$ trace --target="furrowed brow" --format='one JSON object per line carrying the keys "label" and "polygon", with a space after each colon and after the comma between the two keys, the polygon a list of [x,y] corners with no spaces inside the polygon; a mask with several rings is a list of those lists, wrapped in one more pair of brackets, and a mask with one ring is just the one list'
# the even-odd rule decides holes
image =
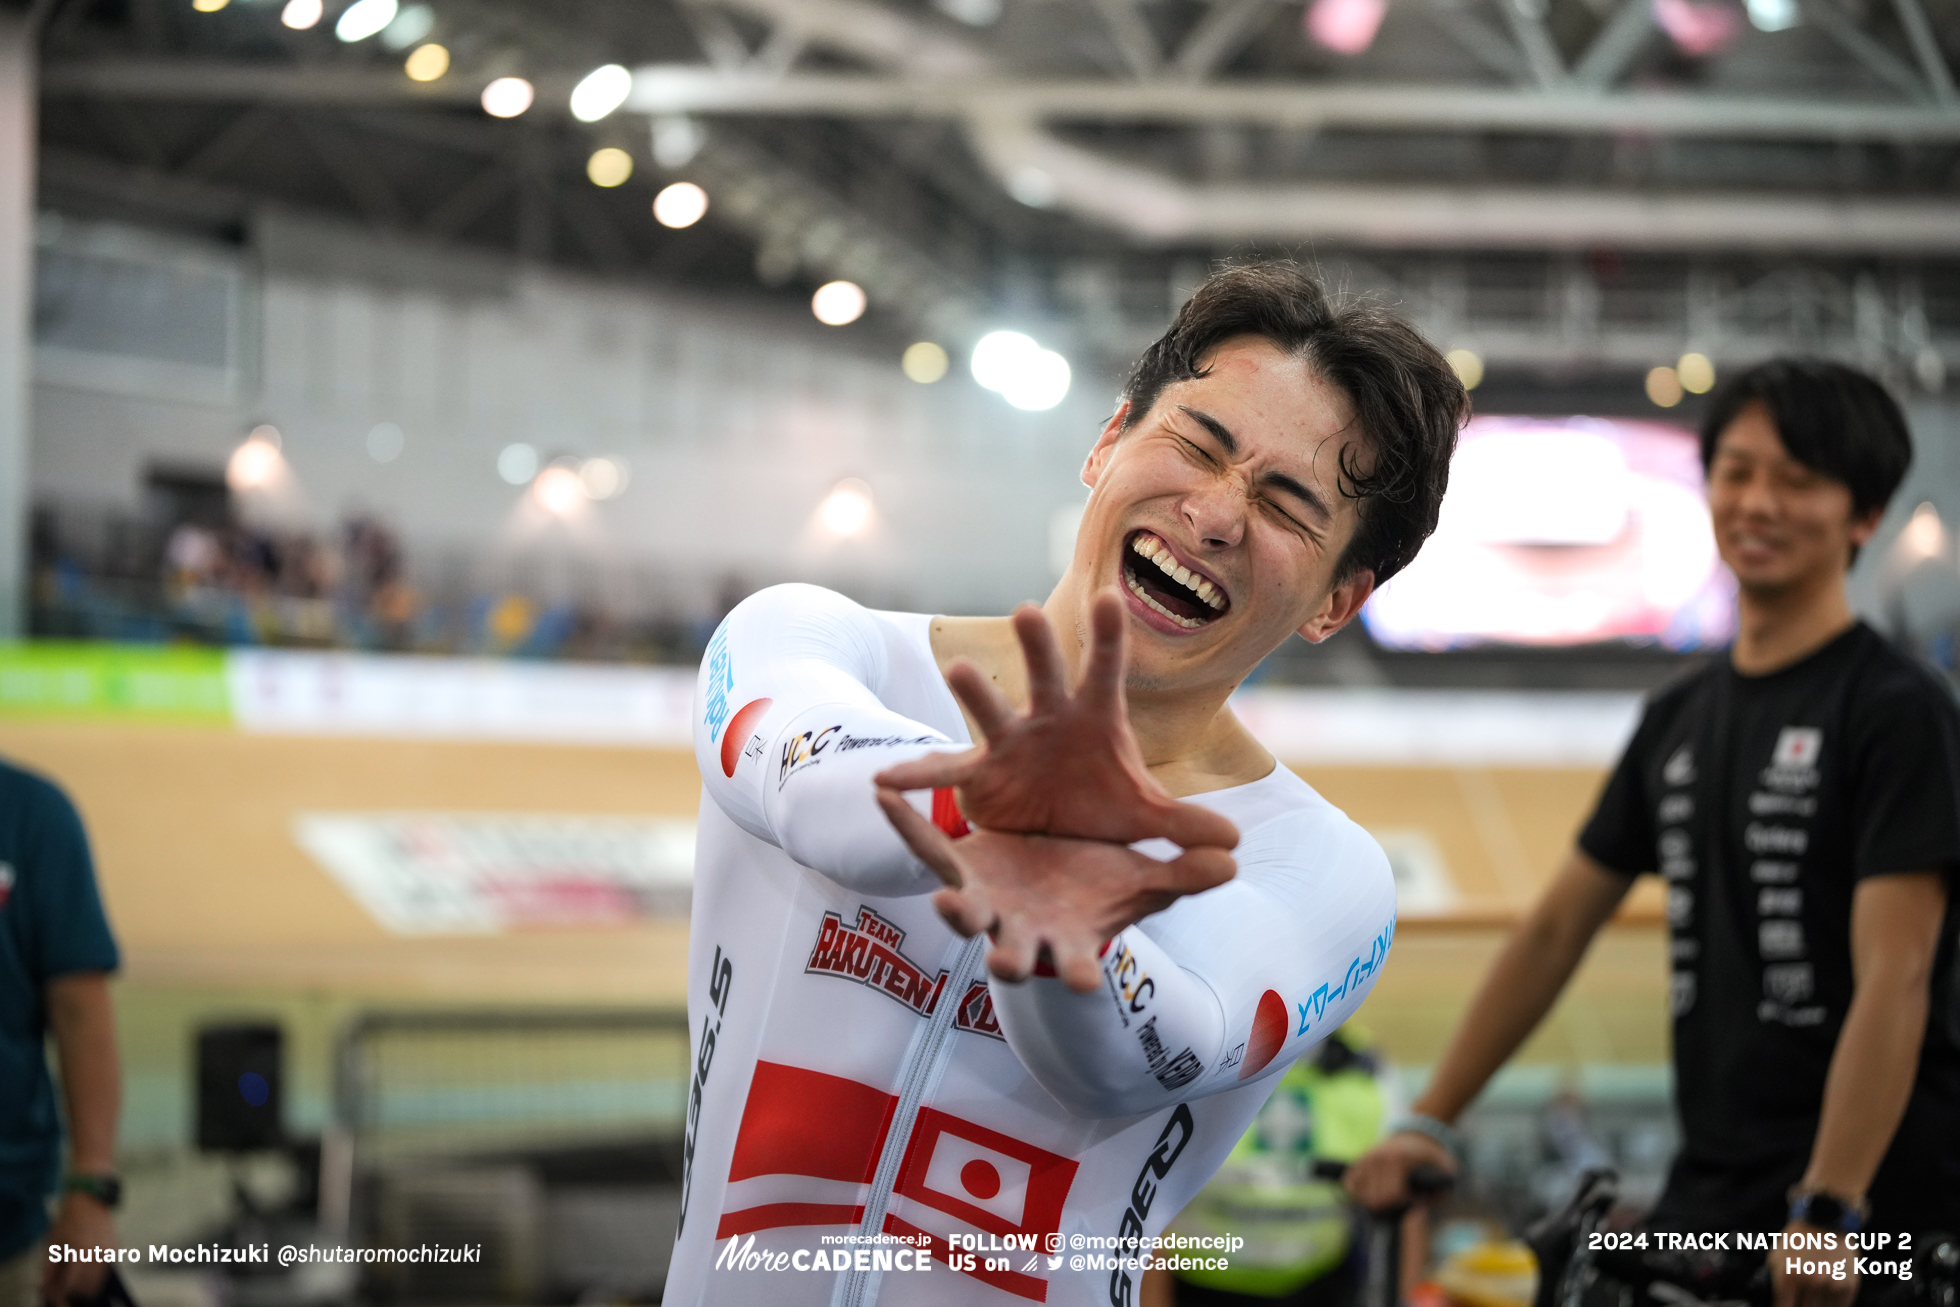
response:
{"label": "furrowed brow", "polygon": [[1328,505],[1320,494],[1288,474],[1277,472],[1267,472],[1260,479],[1263,484],[1294,497],[1303,503],[1315,517],[1324,522],[1332,520],[1333,515]]}
{"label": "furrowed brow", "polygon": [[1237,439],[1230,430],[1220,420],[1209,414],[1184,405],[1178,405],[1179,410],[1203,426],[1219,443],[1228,456],[1236,456],[1239,447]]}

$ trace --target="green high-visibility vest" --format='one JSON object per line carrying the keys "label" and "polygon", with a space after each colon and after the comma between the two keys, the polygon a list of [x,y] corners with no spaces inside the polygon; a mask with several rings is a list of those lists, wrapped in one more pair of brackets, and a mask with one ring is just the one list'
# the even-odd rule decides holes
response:
{"label": "green high-visibility vest", "polygon": [[1375,1076],[1357,1064],[1329,1073],[1304,1058],[1282,1075],[1270,1098],[1216,1175],[1170,1226],[1172,1232],[1197,1236],[1239,1236],[1245,1245],[1228,1255],[1229,1270],[1178,1270],[1179,1278],[1211,1288],[1255,1296],[1281,1297],[1333,1270],[1346,1258],[1353,1228],[1346,1196],[1339,1185],[1311,1178],[1314,1160],[1352,1161],[1380,1138],[1386,1112],[1385,1094]]}

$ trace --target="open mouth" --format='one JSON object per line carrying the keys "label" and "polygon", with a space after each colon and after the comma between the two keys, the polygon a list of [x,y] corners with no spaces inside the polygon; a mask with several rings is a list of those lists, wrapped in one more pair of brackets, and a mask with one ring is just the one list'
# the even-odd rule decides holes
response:
{"label": "open mouth", "polygon": [[1197,629],[1221,617],[1229,608],[1229,598],[1214,582],[1182,564],[1162,539],[1147,531],[1137,531],[1127,541],[1123,563],[1124,582],[1129,592],[1150,608],[1184,629]]}

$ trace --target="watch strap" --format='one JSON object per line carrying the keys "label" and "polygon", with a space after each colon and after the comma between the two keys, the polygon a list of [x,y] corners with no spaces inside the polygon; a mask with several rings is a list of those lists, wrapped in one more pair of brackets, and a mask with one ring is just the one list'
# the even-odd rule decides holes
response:
{"label": "watch strap", "polygon": [[1399,1116],[1390,1123],[1388,1133],[1409,1132],[1420,1134],[1442,1146],[1460,1166],[1465,1160],[1464,1136],[1454,1127],[1441,1119],[1423,1113],[1409,1112]]}
{"label": "watch strap", "polygon": [[1857,1233],[1861,1231],[1865,1212],[1863,1204],[1851,1201],[1823,1190],[1793,1191],[1790,1195],[1789,1220],[1804,1222],[1820,1228],[1845,1233]]}
{"label": "watch strap", "polygon": [[63,1188],[64,1193],[82,1193],[94,1199],[106,1208],[113,1209],[119,1205],[122,1194],[122,1181],[115,1173],[79,1173],[71,1172],[64,1177]]}

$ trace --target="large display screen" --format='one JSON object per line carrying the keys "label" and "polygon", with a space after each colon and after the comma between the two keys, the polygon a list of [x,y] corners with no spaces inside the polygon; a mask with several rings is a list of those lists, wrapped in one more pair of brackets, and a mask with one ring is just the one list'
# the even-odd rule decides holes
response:
{"label": "large display screen", "polygon": [[1616,641],[1685,650],[1727,643],[1734,625],[1733,582],[1717,557],[1705,501],[1697,438],[1685,429],[1657,422],[1580,417],[1558,420],[1480,415],[1462,432],[1437,530],[1410,566],[1383,586],[1363,611],[1364,622],[1377,643],[1398,650],[1439,650],[1493,644],[1560,646]]}

